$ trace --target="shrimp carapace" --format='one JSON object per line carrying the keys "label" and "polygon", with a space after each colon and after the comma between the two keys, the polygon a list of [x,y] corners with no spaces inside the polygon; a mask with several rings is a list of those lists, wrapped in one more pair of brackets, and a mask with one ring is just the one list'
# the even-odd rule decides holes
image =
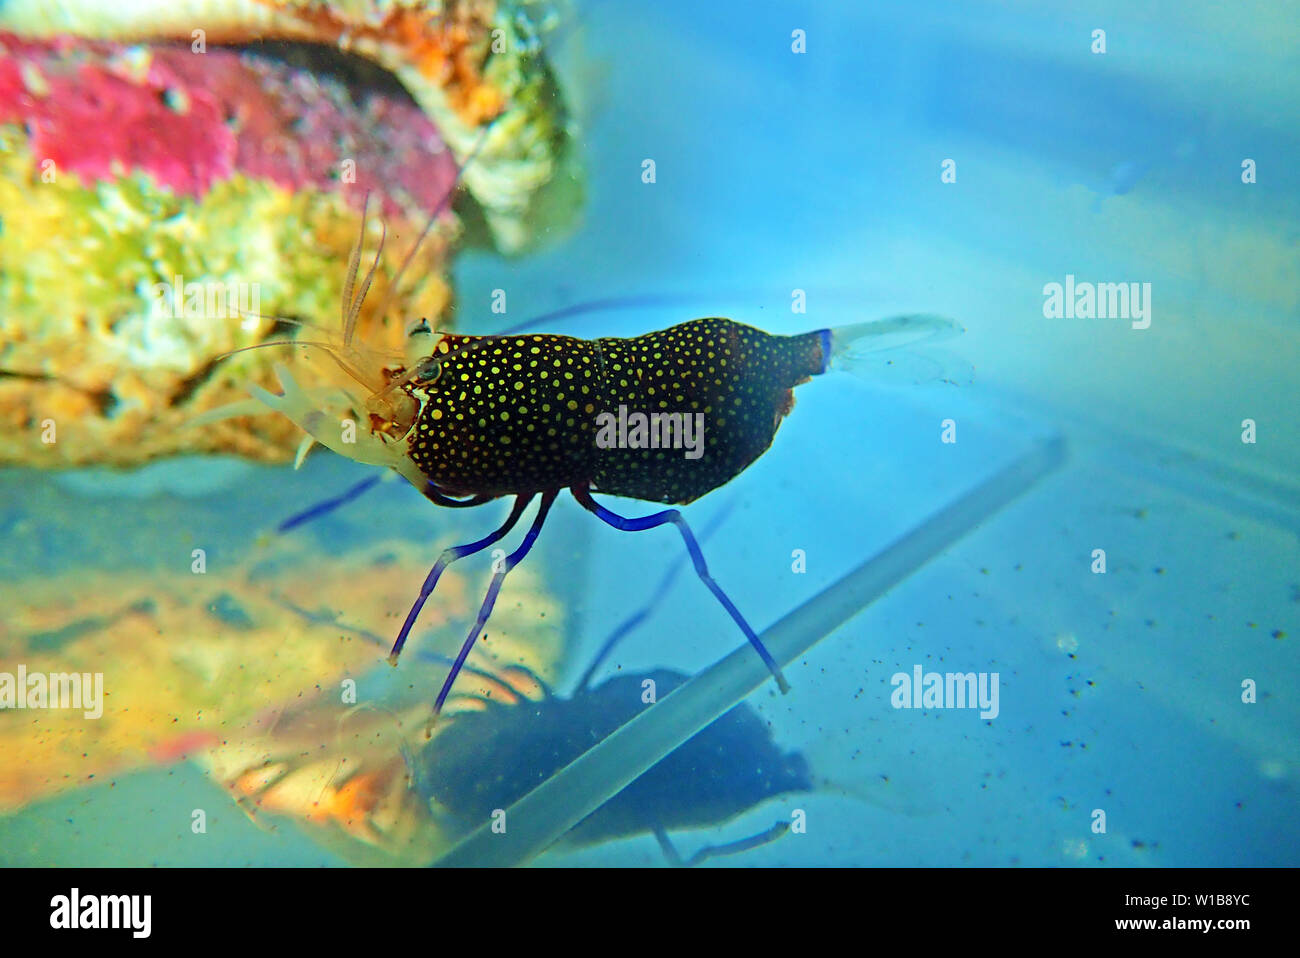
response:
{"label": "shrimp carapace", "polygon": [[793,406],[793,387],[827,368],[830,341],[825,331],[796,336],[773,336],[725,318],[697,319],[640,337],[587,340],[544,334],[492,337],[443,335],[432,354],[434,381],[415,376],[408,387],[422,407],[408,440],[408,455],[428,479],[450,494],[508,495],[587,483],[606,494],[683,505],[728,482],[769,447],[781,420]]}

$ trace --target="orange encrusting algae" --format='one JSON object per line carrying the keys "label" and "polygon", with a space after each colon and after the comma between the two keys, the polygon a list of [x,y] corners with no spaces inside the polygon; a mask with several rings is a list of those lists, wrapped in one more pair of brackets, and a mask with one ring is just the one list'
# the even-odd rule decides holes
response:
{"label": "orange encrusting algae", "polygon": [[374,20],[349,19],[342,11],[325,6],[298,7],[282,0],[260,0],[281,15],[294,19],[318,41],[346,47],[366,42],[400,51],[419,73],[442,88],[448,102],[468,125],[477,127],[497,117],[506,107],[505,96],[481,75],[495,3],[456,4],[449,21],[440,11],[410,7],[395,7]]}
{"label": "orange encrusting algae", "polygon": [[[215,779],[226,783],[239,806],[258,824],[272,828],[277,818],[288,817],[311,825],[313,839],[337,851],[344,858],[358,864],[424,865],[449,847],[455,836],[411,786],[408,757],[437,745],[437,737],[453,725],[430,723],[430,702],[422,695],[366,709],[356,708],[341,719],[334,697],[323,693],[301,700],[266,720],[263,736],[200,753],[195,760]],[[478,669],[466,691],[451,698],[444,714],[482,711],[491,701],[509,705],[544,699],[546,690],[528,666],[504,663],[501,655],[491,659],[476,652],[472,659]],[[416,660],[410,663],[419,671],[406,679],[406,686],[422,687],[434,680],[440,667]]]}

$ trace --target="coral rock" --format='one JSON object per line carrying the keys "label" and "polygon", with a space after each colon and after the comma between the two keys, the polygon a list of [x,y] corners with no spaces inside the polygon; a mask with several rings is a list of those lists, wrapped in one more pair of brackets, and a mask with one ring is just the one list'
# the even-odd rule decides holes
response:
{"label": "coral rock", "polygon": [[[33,43],[0,33],[0,200],[7,226],[0,234],[0,461],[33,465],[134,464],[179,451],[229,452],[264,460],[287,460],[300,438],[293,427],[273,417],[227,421],[202,430],[185,428],[196,413],[244,399],[248,381],[271,386],[273,363],[295,363],[301,350],[260,349],[217,361],[229,351],[298,333],[264,316],[281,316],[327,325],[336,315],[349,251],[358,236],[363,195],[374,189],[389,230],[384,273],[391,275],[427,218],[455,184],[456,165],[431,122],[411,103],[374,94],[355,101],[344,85],[253,54],[211,49],[200,58],[184,48],[147,48],[60,40]],[[362,333],[375,347],[400,347],[407,318],[442,316],[451,298],[442,273],[450,236],[443,228],[426,245],[408,273],[397,315],[362,314]],[[369,306],[384,298],[382,277]]]}

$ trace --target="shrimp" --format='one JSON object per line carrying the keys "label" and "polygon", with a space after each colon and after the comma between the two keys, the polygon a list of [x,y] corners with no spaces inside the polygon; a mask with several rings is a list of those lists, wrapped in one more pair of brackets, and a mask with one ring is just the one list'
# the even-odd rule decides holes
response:
{"label": "shrimp", "polygon": [[[567,489],[582,507],[616,529],[634,533],[671,524],[678,529],[698,575],[767,666],[783,694],[790,688],[779,667],[738,608],[711,576],[699,544],[679,510],[671,508],[643,517],[625,517],[594,501],[593,492],[682,506],[731,481],[767,450],[794,403],[793,388],[830,369],[834,361],[851,362],[863,353],[954,335],[961,330],[953,321],[933,315],[909,315],[789,336],[774,335],[724,317],[699,318],[633,338],[586,339],[550,334],[471,335],[434,331],[422,320],[411,333],[407,359],[370,350],[356,340],[356,320],[379,263],[379,253],[358,286],[356,281],[365,229],[364,208],[361,234],[351,256],[341,304],[341,330],[335,339],[296,343],[325,350],[353,382],[348,394],[353,411],[370,429],[351,435],[280,367],[281,395],[250,386],[253,396],[296,423],[317,442],[350,459],[395,470],[438,506],[475,507],[506,496],[514,499],[505,523],[479,540],[445,549],[432,567],[397,636],[388,660],[395,665],[421,610],[448,564],[487,549],[508,535],[534,500],[540,504],[522,541],[493,576],[474,623],[439,692],[433,712],[438,715],[469,653],[485,628],[506,575],[530,552],[557,497]],[[398,279],[429,229],[428,225],[398,271]]]}

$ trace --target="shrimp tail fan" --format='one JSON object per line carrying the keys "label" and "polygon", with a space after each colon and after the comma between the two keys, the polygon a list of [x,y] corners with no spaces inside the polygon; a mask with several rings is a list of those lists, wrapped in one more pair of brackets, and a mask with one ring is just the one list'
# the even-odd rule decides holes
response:
{"label": "shrimp tail fan", "polygon": [[952,319],[934,314],[904,314],[830,329],[830,369],[843,370],[866,380],[917,384],[935,382],[962,385],[969,384],[973,378],[973,368],[970,363],[938,345],[955,338],[964,332],[963,327]]}

